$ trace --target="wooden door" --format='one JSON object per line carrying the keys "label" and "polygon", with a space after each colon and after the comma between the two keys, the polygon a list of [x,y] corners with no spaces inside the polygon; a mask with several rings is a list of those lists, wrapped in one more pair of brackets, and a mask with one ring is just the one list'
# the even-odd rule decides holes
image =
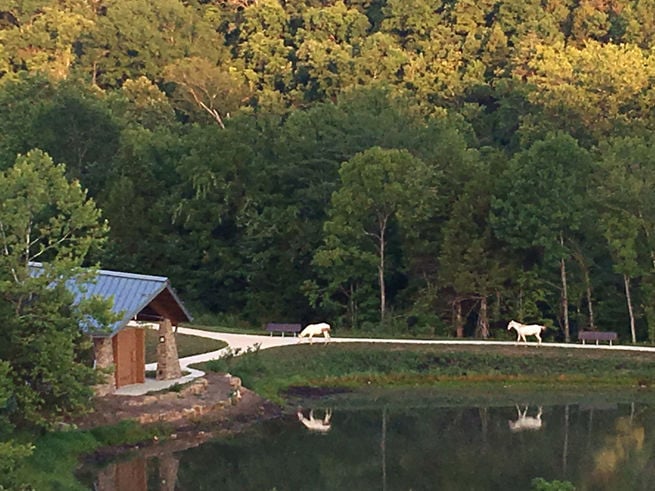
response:
{"label": "wooden door", "polygon": [[117,387],[138,383],[143,383],[145,379],[145,334],[143,329],[129,328],[118,332],[114,337],[112,341],[113,345],[116,383]]}

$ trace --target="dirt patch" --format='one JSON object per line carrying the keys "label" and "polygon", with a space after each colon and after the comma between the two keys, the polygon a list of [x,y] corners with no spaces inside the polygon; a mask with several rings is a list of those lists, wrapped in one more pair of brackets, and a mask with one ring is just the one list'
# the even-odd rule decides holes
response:
{"label": "dirt patch", "polygon": [[232,389],[229,376],[217,373],[207,373],[203,378],[184,388],[140,396],[130,396],[110,395],[94,399],[93,411],[81,417],[73,422],[81,429],[85,429],[116,424],[124,420],[134,420],[143,424],[156,423],[163,423],[178,433],[185,431],[197,432],[211,427],[211,433],[226,431],[239,431],[243,426],[259,420],[268,419],[279,416],[282,412],[281,408],[246,388],[242,388],[240,400],[235,400],[232,396]]}

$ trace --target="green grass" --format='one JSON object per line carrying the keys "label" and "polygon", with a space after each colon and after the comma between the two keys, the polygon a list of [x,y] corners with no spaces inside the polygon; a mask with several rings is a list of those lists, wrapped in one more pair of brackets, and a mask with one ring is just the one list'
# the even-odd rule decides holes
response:
{"label": "green grass", "polygon": [[229,326],[200,323],[195,323],[193,324],[185,324],[181,327],[184,327],[215,332],[222,332],[234,334],[253,334],[257,335],[266,334],[264,327],[242,326]]}
{"label": "green grass", "polygon": [[24,489],[47,490],[64,490],[71,491],[88,489],[81,485],[74,474],[81,455],[88,454],[100,448],[115,445],[131,445],[155,438],[164,438],[170,433],[170,429],[163,426],[142,426],[135,422],[125,421],[116,425],[85,431],[76,431],[49,433],[41,437],[34,442],[34,452],[15,472],[14,478],[16,482],[30,484]]}
{"label": "green grass", "polygon": [[283,402],[285,391],[292,387],[341,387],[354,388],[371,386],[384,387],[420,386],[424,385],[449,387],[466,385],[543,387],[548,390],[581,387],[593,389],[650,387],[655,385],[655,356],[649,353],[594,350],[573,350],[557,348],[514,346],[416,346],[355,343],[345,344],[291,346],[254,352],[242,356],[208,362],[203,368],[220,372],[228,371],[241,377],[244,385],[277,402]]}
{"label": "green grass", "polygon": [[[176,339],[179,358],[221,349],[228,345],[224,341],[216,340],[197,336],[193,336],[176,333]],[[157,347],[159,335],[157,330],[150,329],[146,329],[145,344],[146,356],[146,363],[157,362]]]}

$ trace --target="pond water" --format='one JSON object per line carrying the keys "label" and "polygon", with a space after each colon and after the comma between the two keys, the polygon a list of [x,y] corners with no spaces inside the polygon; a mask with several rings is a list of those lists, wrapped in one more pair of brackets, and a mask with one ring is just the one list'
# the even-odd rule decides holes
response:
{"label": "pond water", "polygon": [[86,475],[85,484],[94,489],[147,490],[374,490],[530,490],[533,478],[569,481],[579,490],[653,490],[655,485],[655,406],[636,403],[605,403],[599,404],[538,405],[534,404],[454,407],[433,406],[428,404],[412,407],[389,405],[359,407],[319,404],[278,420],[265,422],[235,437],[210,441],[197,447],[175,453],[146,456],[137,454]]}

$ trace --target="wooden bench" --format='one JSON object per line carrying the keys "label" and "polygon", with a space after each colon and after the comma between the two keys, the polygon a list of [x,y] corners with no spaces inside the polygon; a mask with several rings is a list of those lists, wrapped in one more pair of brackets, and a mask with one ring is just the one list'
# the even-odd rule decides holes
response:
{"label": "wooden bench", "polygon": [[265,328],[271,336],[276,332],[280,332],[283,338],[285,333],[292,333],[295,337],[302,329],[302,325],[298,323],[267,323]]}
{"label": "wooden bench", "polygon": [[586,344],[586,341],[595,341],[597,346],[599,343],[599,341],[608,341],[611,346],[613,341],[617,341],[618,337],[616,332],[600,331],[580,331],[578,334],[578,339],[584,344]]}

